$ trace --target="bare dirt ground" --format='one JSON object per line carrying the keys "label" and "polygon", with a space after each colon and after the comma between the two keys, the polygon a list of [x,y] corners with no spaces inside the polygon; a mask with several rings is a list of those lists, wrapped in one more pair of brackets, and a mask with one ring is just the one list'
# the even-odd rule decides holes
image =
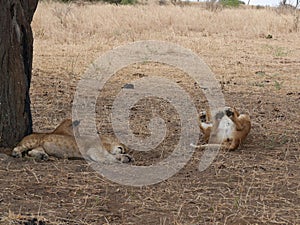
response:
{"label": "bare dirt ground", "polygon": [[[237,151],[229,152],[221,151],[209,168],[202,172],[197,169],[202,152],[197,150],[186,166],[171,178],[155,185],[139,187],[125,186],[110,181],[96,172],[84,160],[59,160],[55,159],[45,162],[38,162],[28,158],[16,159],[9,156],[10,149],[2,149],[1,153],[9,154],[0,156],[0,224],[244,224],[300,224],[300,151],[299,146],[300,128],[300,75],[300,39],[299,32],[286,32],[274,31],[271,38],[267,40],[268,29],[263,33],[248,34],[226,30],[211,32],[193,29],[182,32],[179,28],[163,36],[156,30],[151,32],[151,39],[170,41],[191,49],[195,52],[209,65],[221,85],[227,104],[251,115],[253,126],[247,141]],[[111,37],[109,42],[94,46],[65,40],[53,41],[39,37],[40,27],[34,23],[33,28],[36,36],[31,94],[32,108],[35,131],[48,131],[54,128],[62,119],[71,116],[72,103],[78,80],[86,67],[103,52],[121,44],[131,42],[123,35]],[[97,106],[97,124],[99,132],[113,134],[110,122],[111,106],[115,96],[125,84],[142,77],[161,76],[172,79],[189,93],[199,112],[205,109],[207,105],[200,88],[183,72],[176,68],[156,63],[145,63],[137,65],[133,65],[118,71],[102,93]],[[131,120],[132,131],[141,138],[149,135],[148,123],[154,114],[160,116],[166,121],[168,132],[164,141],[155,149],[144,154],[137,151],[130,151],[135,159],[135,165],[151,165],[167,157],[174,148],[179,138],[180,122],[174,108],[164,101],[157,99],[150,99],[139,102],[132,111]],[[132,34],[134,39],[141,40],[147,34]],[[41,18],[39,8],[35,19]],[[46,7],[42,3],[38,7]]]}

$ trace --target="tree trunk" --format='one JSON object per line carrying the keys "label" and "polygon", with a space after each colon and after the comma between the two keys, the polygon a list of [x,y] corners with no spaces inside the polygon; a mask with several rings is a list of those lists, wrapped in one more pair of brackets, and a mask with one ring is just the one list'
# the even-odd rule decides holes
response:
{"label": "tree trunk", "polygon": [[38,0],[0,0],[0,86],[0,147],[12,147],[24,136],[32,132],[32,122],[31,117],[29,91],[31,78],[33,43],[33,37],[30,24],[34,13],[37,6]]}

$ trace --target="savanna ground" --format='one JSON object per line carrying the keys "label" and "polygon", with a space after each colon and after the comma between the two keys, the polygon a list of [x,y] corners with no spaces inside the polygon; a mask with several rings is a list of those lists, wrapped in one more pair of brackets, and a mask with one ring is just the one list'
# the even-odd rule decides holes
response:
{"label": "savanna ground", "polygon": [[[300,224],[300,156],[299,151],[300,103],[300,34],[298,16],[292,12],[269,9],[225,9],[212,12],[198,6],[124,6],[77,4],[63,4],[52,2],[40,2],[32,24],[35,40],[31,95],[34,131],[49,131],[65,118],[71,116],[72,103],[77,84],[85,70],[99,55],[117,46],[140,40],[162,40],[178,44],[195,52],[209,65],[221,85],[227,104],[251,115],[253,126],[250,136],[239,150],[232,152],[221,151],[209,168],[202,172],[197,171],[202,152],[197,150],[186,166],[171,178],[155,185],[139,187],[125,186],[114,183],[98,174],[84,161],[53,160],[46,162],[39,162],[29,159],[15,159],[2,154],[0,168],[0,224]],[[189,76],[177,68],[156,63],[143,63],[130,66],[118,71],[102,92],[97,105],[97,126],[101,133],[113,134],[109,118],[114,97],[125,84],[142,77],[163,76],[172,79],[190,95],[199,112],[208,106],[200,89]],[[138,137],[149,136],[148,121],[155,114],[165,119],[168,130],[165,140],[155,149],[144,154],[132,150],[136,165],[149,165],[157,162],[168,156],[178,141],[180,126],[179,116],[168,102],[154,98],[140,101],[132,111],[131,128]]]}

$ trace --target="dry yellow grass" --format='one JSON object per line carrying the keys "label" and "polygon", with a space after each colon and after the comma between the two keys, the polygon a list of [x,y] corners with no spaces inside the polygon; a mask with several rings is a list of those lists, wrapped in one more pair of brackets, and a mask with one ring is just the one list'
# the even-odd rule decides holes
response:
{"label": "dry yellow grass", "polygon": [[56,2],[40,2],[33,21],[33,29],[37,40],[45,40],[56,43],[71,43],[78,44],[98,40],[99,44],[109,41],[114,42],[116,38],[120,42],[125,42],[146,39],[153,39],[168,40],[176,35],[188,36],[196,32],[204,35],[225,34],[234,35],[240,37],[252,38],[271,33],[284,34],[292,32],[294,27],[294,16],[292,13],[288,14],[279,14],[273,9],[260,9],[260,10],[248,8],[226,9],[216,12],[212,12],[196,6],[187,7],[173,6],[160,6],[156,5],[146,6],[141,5],[133,6],[121,6],[97,4],[89,5],[64,4]]}
{"label": "dry yellow grass", "polygon": [[[206,54],[211,54],[212,61],[215,53],[221,56],[235,54],[242,49],[244,44],[265,58],[264,53],[277,52],[287,52],[292,56],[295,52],[288,48],[299,45],[299,31],[294,28],[300,26],[299,21],[295,20],[295,13],[279,13],[273,9],[253,9],[249,8],[225,9],[215,12],[208,11],[201,6],[196,5],[184,7],[170,5],[166,6],[153,5],[149,6],[142,5],[132,6],[119,6],[103,4],[65,4],[49,1],[41,1],[37,9],[32,25],[35,40],[34,47],[34,68],[43,70],[71,72],[80,75],[92,61],[102,53],[120,45],[139,40],[162,40],[177,43],[194,51],[210,63],[210,57],[206,58]],[[276,41],[269,42],[264,38],[270,33]],[[55,55],[50,62],[44,57],[38,56]],[[284,45],[276,43],[282,40],[293,44]]]}

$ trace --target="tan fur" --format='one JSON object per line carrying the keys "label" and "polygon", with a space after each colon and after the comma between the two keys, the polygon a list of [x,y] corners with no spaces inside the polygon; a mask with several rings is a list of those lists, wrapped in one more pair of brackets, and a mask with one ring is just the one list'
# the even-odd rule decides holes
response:
{"label": "tan fur", "polygon": [[20,143],[13,149],[12,154],[15,157],[21,157],[26,151],[29,156],[39,159],[47,160],[51,156],[58,158],[69,159],[75,158],[79,159],[83,159],[83,158],[98,162],[120,162],[127,163],[133,160],[132,157],[127,154],[125,146],[114,139],[109,137],[101,137],[101,142],[102,146],[99,150],[99,139],[94,137],[77,137],[83,145],[82,153],[78,148],[73,132],[73,130],[76,132],[79,121],[73,121],[70,119],[65,119],[52,133],[35,133],[24,137]]}
{"label": "tan fur", "polygon": [[[249,115],[245,114],[241,114],[234,108],[226,107],[226,108],[218,111],[212,114],[204,112],[200,116],[201,123],[200,124],[200,128],[204,136],[204,141],[210,144],[197,146],[193,145],[191,146],[197,147],[201,147],[212,146],[216,147],[218,146],[224,148],[228,150],[236,150],[244,141],[249,133],[251,128],[251,123]],[[213,122],[208,121],[207,118],[213,118]],[[223,131],[225,135],[222,136]]]}

